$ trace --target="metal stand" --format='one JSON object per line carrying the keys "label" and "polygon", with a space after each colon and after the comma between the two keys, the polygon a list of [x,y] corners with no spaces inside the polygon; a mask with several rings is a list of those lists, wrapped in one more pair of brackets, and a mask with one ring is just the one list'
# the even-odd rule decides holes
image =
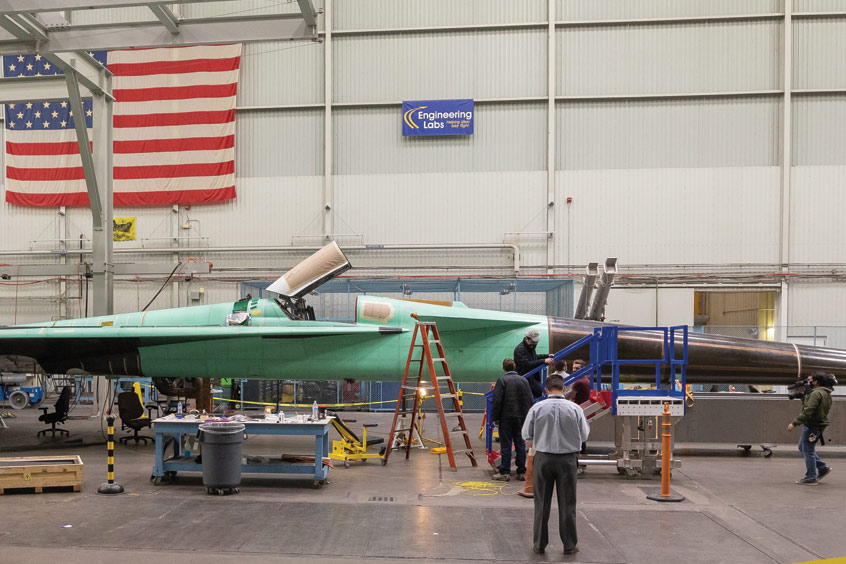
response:
{"label": "metal stand", "polygon": [[114,483],[114,424],[115,418],[111,413],[107,417],[108,431],[107,429],[108,437],[107,447],[108,451],[108,464],[107,483],[101,484],[97,490],[97,494],[120,494],[124,493],[124,486]]}

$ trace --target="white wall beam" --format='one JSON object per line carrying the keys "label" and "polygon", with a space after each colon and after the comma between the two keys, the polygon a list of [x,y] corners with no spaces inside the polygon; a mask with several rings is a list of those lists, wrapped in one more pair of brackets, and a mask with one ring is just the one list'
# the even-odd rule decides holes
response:
{"label": "white wall beam", "polygon": [[556,60],[557,56],[555,22],[555,10],[556,0],[547,0],[548,17],[547,40],[547,143],[546,184],[547,188],[546,201],[546,226],[547,234],[546,238],[547,254],[546,259],[547,273],[551,275],[554,271],[556,240],[556,210],[555,191],[557,138],[556,131]]}
{"label": "white wall beam", "polygon": [[324,116],[324,136],[323,140],[324,150],[323,195],[323,236],[325,241],[330,240],[335,230],[334,225],[334,169],[333,162],[334,158],[333,119],[333,101],[334,97],[333,88],[333,46],[332,42],[333,20],[333,0],[325,0],[324,7],[324,21],[325,33],[323,38],[324,42],[324,98],[323,102]]}

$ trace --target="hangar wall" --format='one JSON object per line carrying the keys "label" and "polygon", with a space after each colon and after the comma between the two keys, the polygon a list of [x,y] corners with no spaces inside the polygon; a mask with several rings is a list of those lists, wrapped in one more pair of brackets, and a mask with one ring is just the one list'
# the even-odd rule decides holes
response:
{"label": "hangar wall", "polygon": [[[738,264],[803,305],[783,299],[781,324],[834,323],[846,313],[838,282],[816,278],[846,265],[839,217],[844,201],[846,89],[846,11],[836,0],[656,0],[634,3],[617,0],[325,0],[315,0],[321,9],[322,43],[249,43],[244,49],[236,115],[238,199],[226,204],[158,209],[119,208],[116,214],[138,217],[138,241],[116,244],[121,261],[152,261],[176,255],[139,249],[182,247],[209,249],[180,254],[214,262],[218,280],[205,280],[204,302],[237,297],[238,287],[231,279],[276,273],[302,258],[302,253],[222,253],[214,248],[263,245],[316,246],[328,235],[343,245],[512,243],[520,248],[522,274],[578,273],[586,262],[616,255],[624,272],[663,273],[668,288],[675,274],[697,272],[706,286]],[[24,251],[0,257],[6,264],[60,262],[55,252],[91,234],[86,210],[31,209],[0,205],[1,251]],[[468,275],[510,273],[513,263],[506,251],[479,252],[469,249],[394,253],[358,251],[350,258],[369,273],[393,274],[448,267]],[[474,136],[408,139],[401,136],[399,103],[404,99],[474,97],[477,129]],[[30,287],[0,286],[0,303],[17,293],[18,317],[36,321],[52,311],[59,284],[49,282]],[[298,6],[249,0],[172,7],[185,17],[295,10]],[[131,8],[74,12],[73,23],[154,19],[148,10]],[[150,281],[118,281],[115,307],[134,309]],[[184,284],[156,301],[154,308],[186,303]],[[779,287],[765,275],[783,269],[804,274]]]}

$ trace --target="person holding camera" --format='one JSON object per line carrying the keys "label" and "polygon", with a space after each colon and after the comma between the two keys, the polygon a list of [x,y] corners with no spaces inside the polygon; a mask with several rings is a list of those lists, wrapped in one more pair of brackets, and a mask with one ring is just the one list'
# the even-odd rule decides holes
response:
{"label": "person holding camera", "polygon": [[810,377],[811,389],[802,397],[802,410],[795,420],[788,425],[788,430],[801,425],[802,432],[799,442],[799,451],[803,453],[806,466],[806,472],[805,477],[795,482],[798,484],[815,486],[823,478],[831,472],[831,467],[821,460],[815,451],[817,441],[824,445],[823,432],[829,424],[829,412],[831,408],[833,388],[837,381],[833,375],[817,372]]}

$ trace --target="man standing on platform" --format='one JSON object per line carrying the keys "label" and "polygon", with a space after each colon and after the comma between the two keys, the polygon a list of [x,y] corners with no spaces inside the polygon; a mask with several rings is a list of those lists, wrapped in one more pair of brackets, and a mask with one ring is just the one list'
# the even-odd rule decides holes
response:
{"label": "man standing on platform", "polygon": [[578,553],[576,523],[576,491],[578,456],[582,443],[586,441],[589,430],[583,411],[579,405],[564,399],[564,379],[553,374],[546,381],[547,399],[535,404],[528,413],[522,431],[523,439],[532,441],[535,453],[533,463],[534,485],[534,506],[533,549],[535,553],[544,553],[548,542],[548,521],[550,515],[553,487],[556,491],[559,515],[559,534],[563,543],[565,555]]}
{"label": "man standing on platform", "polygon": [[[539,357],[535,349],[539,340],[539,332],[533,328],[527,331],[523,340],[514,350],[514,360],[516,364],[516,370],[518,374],[524,375],[533,369],[546,364],[551,364],[553,360],[550,355],[545,357]],[[532,375],[528,380],[534,397],[539,397],[543,395],[543,389],[541,382],[540,373]]]}
{"label": "man standing on platform", "polygon": [[497,473],[493,475],[493,480],[504,481],[509,481],[511,458],[511,446],[513,441],[516,453],[516,480],[525,480],[526,466],[526,452],[525,443],[520,433],[527,414],[532,406],[533,396],[527,379],[520,375],[515,370],[516,366],[514,360],[508,358],[503,360],[503,369],[505,373],[495,384],[492,402],[491,419],[499,428],[501,455],[500,464]]}

